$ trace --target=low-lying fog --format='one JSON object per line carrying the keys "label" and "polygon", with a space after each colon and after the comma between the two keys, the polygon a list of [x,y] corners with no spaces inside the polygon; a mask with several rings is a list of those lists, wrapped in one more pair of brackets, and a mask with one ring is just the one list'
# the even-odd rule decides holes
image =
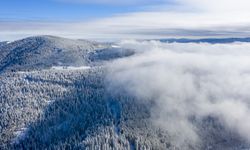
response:
{"label": "low-lying fog", "polygon": [[114,61],[110,65],[108,78],[110,88],[114,91],[123,90],[143,101],[154,101],[154,105],[151,111],[151,118],[155,125],[165,128],[171,135],[177,144],[183,144],[184,142],[195,143],[199,142],[199,137],[195,126],[190,118],[196,118],[201,119],[210,116],[219,120],[224,127],[246,140],[250,142],[250,91],[250,43],[213,44],[203,43],[190,43],[186,44],[176,43],[163,43],[155,41],[134,41],[125,41],[118,43],[122,47],[135,49],[136,54],[130,57],[124,58]]}

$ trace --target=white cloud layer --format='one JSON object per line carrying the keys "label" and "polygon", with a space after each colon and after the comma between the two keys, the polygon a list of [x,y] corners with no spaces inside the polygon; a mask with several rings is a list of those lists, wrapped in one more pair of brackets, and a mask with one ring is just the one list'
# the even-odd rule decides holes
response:
{"label": "white cloud layer", "polygon": [[135,49],[137,54],[131,57],[121,59],[111,63],[110,72],[108,76],[108,80],[113,91],[117,91],[118,89],[122,89],[141,100],[148,101],[153,101],[155,105],[151,112],[152,114],[152,121],[156,124],[166,129],[172,137],[174,142],[181,147],[187,143],[192,145],[199,143],[199,135],[196,127],[190,119],[191,117],[200,118],[204,118],[208,116],[212,116],[218,119],[222,124],[224,128],[241,137],[250,143],[250,95],[249,91],[250,87],[250,43],[218,44],[208,44],[204,43],[198,44],[182,44],[178,43],[168,44],[153,41],[149,42],[125,41],[120,43],[122,47]]}

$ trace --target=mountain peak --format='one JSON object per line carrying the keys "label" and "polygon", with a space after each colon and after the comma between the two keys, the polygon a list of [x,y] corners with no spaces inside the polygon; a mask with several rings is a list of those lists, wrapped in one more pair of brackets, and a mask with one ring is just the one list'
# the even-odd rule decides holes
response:
{"label": "mountain peak", "polygon": [[97,43],[93,43],[89,41],[81,40],[75,40],[69,39],[53,36],[45,35],[40,36],[36,36],[30,37],[13,42],[9,44],[6,44],[0,47],[1,54],[0,55],[0,72],[7,70],[24,70],[43,69],[50,68],[55,65],[62,65],[66,66],[70,65],[77,66],[82,65],[86,65],[87,61],[86,58],[86,54],[95,49],[99,46]]}

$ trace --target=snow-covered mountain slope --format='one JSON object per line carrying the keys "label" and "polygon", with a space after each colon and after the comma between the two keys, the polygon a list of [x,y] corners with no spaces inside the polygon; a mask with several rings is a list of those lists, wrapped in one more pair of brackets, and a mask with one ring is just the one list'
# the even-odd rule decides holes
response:
{"label": "snow-covered mountain slope", "polygon": [[0,52],[0,72],[8,70],[16,71],[20,70],[25,71],[23,70],[46,69],[50,68],[53,66],[79,66],[86,65],[88,61],[86,57],[88,53],[94,50],[102,47],[103,45],[93,42],[82,40],[73,40],[56,37],[50,36],[40,36],[36,37],[32,37],[10,43],[11,44],[6,44],[0,47],[1,54]]}
{"label": "snow-covered mountain slope", "polygon": [[9,43],[5,43],[0,46],[0,73],[7,71],[28,71],[45,69],[49,69],[55,66],[70,66],[77,67],[90,65],[94,65],[101,62],[123,57],[129,56],[134,54],[133,50],[120,48],[115,48],[109,43],[100,43],[91,41],[81,40],[74,40],[57,37],[51,36],[38,36],[36,37],[31,37]]}
{"label": "snow-covered mountain slope", "polygon": [[76,70],[70,71],[60,70],[40,71],[21,73],[9,73],[8,76],[0,77],[1,120],[0,122],[1,128],[0,149],[31,149],[36,147],[40,149],[63,149],[67,148],[76,149],[143,149],[147,148],[164,149],[171,146],[168,141],[168,136],[159,129],[153,127],[149,120],[149,105],[141,104],[131,99],[125,95],[121,95],[118,97],[111,96],[104,88],[104,73],[102,68],[97,67],[87,70]]}
{"label": "snow-covered mountain slope", "polygon": [[135,54],[135,51],[133,49],[129,49],[117,47],[112,47],[112,46],[110,47],[106,47],[108,48],[101,49],[94,51],[89,54],[89,60],[92,62],[96,62],[114,60],[114,59],[126,57],[131,56]]}

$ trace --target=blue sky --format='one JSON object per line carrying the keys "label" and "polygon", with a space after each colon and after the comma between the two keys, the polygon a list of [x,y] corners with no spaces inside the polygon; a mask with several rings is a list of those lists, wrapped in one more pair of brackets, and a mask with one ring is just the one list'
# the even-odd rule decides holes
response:
{"label": "blue sky", "polygon": [[3,20],[40,20],[49,21],[75,21],[91,19],[95,18],[106,17],[114,15],[114,14],[135,11],[141,9],[136,6],[126,5],[112,5],[93,3],[70,2],[65,1],[47,0],[0,0],[0,19]]}
{"label": "blue sky", "polygon": [[72,38],[99,39],[126,39],[130,38],[149,39],[153,38],[192,37],[196,38],[205,37],[243,37],[250,36],[250,0],[125,0],[38,0],[0,0],[0,40],[11,40],[33,35],[49,34]]}
{"label": "blue sky", "polygon": [[51,21],[77,21],[81,20],[82,21],[91,19],[95,18],[99,18],[112,16],[118,14],[141,11],[145,10],[149,10],[151,7],[163,4],[163,3],[167,3],[172,4],[171,0],[137,0],[131,1],[133,0],[127,0],[127,3],[121,2],[124,0],[99,0],[101,1],[95,0],[0,0],[0,20],[28,20]]}

